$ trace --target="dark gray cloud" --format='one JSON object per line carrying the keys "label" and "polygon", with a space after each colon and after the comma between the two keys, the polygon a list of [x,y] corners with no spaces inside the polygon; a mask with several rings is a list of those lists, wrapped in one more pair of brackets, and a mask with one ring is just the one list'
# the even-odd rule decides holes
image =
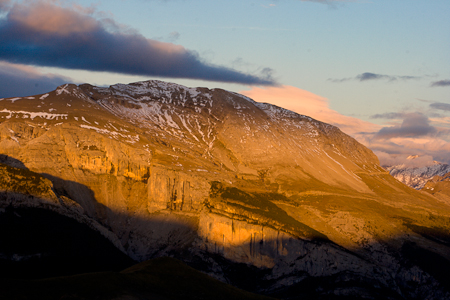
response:
{"label": "dark gray cloud", "polygon": [[446,111],[450,111],[450,104],[446,103],[431,103],[429,106],[432,108]]}
{"label": "dark gray cloud", "polygon": [[340,83],[344,82],[355,79],[351,77],[347,77],[347,78],[336,79],[330,78],[326,80],[329,81],[336,83]]}
{"label": "dark gray cloud", "polygon": [[361,74],[360,74],[356,76],[356,80],[357,79],[360,81],[374,80],[381,79],[389,79],[390,77],[390,76],[378,74],[366,72]]}
{"label": "dark gray cloud", "polygon": [[390,81],[401,80],[419,79],[421,77],[411,76],[395,76],[378,74],[367,72],[366,72],[356,76],[355,79],[362,81],[374,80],[385,79]]}
{"label": "dark gray cloud", "polygon": [[54,90],[59,85],[69,82],[73,82],[70,78],[58,76],[57,75],[45,74],[40,73],[33,68],[25,66],[9,64],[4,62],[0,62],[0,98],[15,97],[21,97],[39,94]]}
{"label": "dark gray cloud", "polygon": [[400,119],[404,118],[405,114],[403,113],[392,112],[390,113],[376,114],[369,117],[372,119]]}
{"label": "dark gray cloud", "polygon": [[0,59],[16,63],[84,70],[114,72],[126,74],[178,78],[185,78],[256,85],[276,85],[275,81],[269,76],[257,76],[240,72],[226,67],[209,64],[203,61],[196,52],[188,50],[181,46],[149,39],[133,31],[121,31],[120,27],[111,20],[97,20],[77,9],[57,6],[56,2],[35,1],[16,4],[11,8],[6,16],[0,23]]}
{"label": "dark gray cloud", "polygon": [[422,77],[414,76],[403,76],[378,74],[369,72],[365,72],[354,77],[350,77],[338,79],[329,78],[328,81],[334,82],[337,83],[345,82],[351,80],[357,80],[363,82],[363,81],[380,80],[394,81],[399,80],[404,80],[419,79]]}
{"label": "dark gray cloud", "polygon": [[443,87],[450,86],[450,80],[439,80],[441,81],[436,81],[431,83],[431,86],[434,87]]}
{"label": "dark gray cloud", "polygon": [[400,137],[404,137],[412,138],[424,136],[432,134],[437,132],[436,128],[430,125],[428,117],[421,113],[409,113],[404,115],[403,121],[401,125],[390,127],[385,127],[380,130],[374,137],[376,139],[386,139]]}

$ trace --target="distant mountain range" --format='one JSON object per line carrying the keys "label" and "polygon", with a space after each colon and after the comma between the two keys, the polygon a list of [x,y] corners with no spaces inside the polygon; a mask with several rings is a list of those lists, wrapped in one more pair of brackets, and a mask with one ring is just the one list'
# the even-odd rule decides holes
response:
{"label": "distant mountain range", "polygon": [[[436,176],[443,176],[450,172],[450,165],[441,163],[435,161],[433,165],[426,166],[420,167],[411,167],[404,165],[385,166],[386,170],[393,176],[398,180],[409,186],[419,190],[423,188],[429,180]],[[417,154],[416,156],[409,156],[408,159],[411,160],[418,158]]]}
{"label": "distant mountain range", "polygon": [[[4,243],[0,243],[0,276],[6,278],[19,269],[26,271],[14,273],[17,281],[1,287],[3,295],[33,297],[18,289],[22,274],[34,274],[25,281],[37,291],[44,287],[62,286],[63,293],[54,296],[112,299],[146,299],[153,292],[142,287],[156,283],[159,277],[146,269],[150,263],[122,271],[135,263],[168,256],[182,261],[193,268],[235,287],[272,297],[290,299],[450,299],[450,204],[441,198],[409,188],[388,174],[371,151],[333,126],[270,104],[256,102],[239,94],[219,89],[191,88],[160,81],[145,81],[127,85],[119,84],[108,87],[66,84],[49,93],[34,96],[0,99],[0,221]],[[183,277],[171,268],[174,284],[160,283],[164,290],[154,299],[177,299],[175,280]],[[114,294],[88,294],[93,287],[85,284],[93,280],[103,287],[115,282]],[[107,284],[98,274],[40,281],[42,277],[72,275],[87,272],[109,272]],[[197,290],[200,299],[205,299],[210,292],[222,293],[212,281],[209,288]],[[73,282],[86,287],[87,294],[70,294]],[[243,293],[242,300],[257,296]],[[50,266],[47,273],[40,271],[42,266]],[[62,240],[58,243],[44,242],[50,240]],[[154,271],[165,269],[159,265]]]}

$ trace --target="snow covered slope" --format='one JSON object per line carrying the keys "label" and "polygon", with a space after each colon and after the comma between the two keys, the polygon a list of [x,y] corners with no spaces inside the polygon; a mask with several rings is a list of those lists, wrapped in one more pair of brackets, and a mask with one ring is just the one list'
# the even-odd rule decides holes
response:
{"label": "snow covered slope", "polygon": [[[385,167],[391,175],[401,182],[415,189],[419,190],[423,188],[429,180],[436,176],[443,176],[450,171],[450,165],[445,164],[441,163],[435,161],[433,165],[424,166],[420,167],[410,167],[405,165],[401,165],[389,166]],[[411,156],[407,159],[414,159],[418,156]]]}

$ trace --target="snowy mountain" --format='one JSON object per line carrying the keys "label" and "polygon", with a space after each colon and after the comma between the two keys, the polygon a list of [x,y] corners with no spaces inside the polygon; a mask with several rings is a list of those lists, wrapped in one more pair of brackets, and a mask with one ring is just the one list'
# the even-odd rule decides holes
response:
{"label": "snowy mountain", "polygon": [[270,104],[258,103],[244,96],[219,89],[194,88],[158,81],[146,81],[127,85],[119,84],[108,87],[66,84],[49,93],[29,97],[0,99],[0,163],[9,166],[2,169],[0,189],[0,209],[40,208],[52,211],[86,225],[103,235],[119,250],[138,261],[164,256],[175,257],[216,278],[247,290],[281,298],[319,298],[360,297],[394,299],[449,299],[450,295],[441,269],[428,268],[430,264],[446,267],[449,258],[450,205],[430,195],[409,189],[390,176],[379,164],[377,157],[368,149],[333,126]]}
{"label": "snowy mountain", "polygon": [[[450,171],[450,165],[445,164],[441,163],[435,161],[433,165],[426,166],[420,167],[410,167],[405,165],[385,166],[386,170],[388,170],[391,175],[401,182],[415,189],[419,190],[423,188],[429,180],[436,176],[443,176]],[[413,160],[419,156],[411,156],[407,159]]]}

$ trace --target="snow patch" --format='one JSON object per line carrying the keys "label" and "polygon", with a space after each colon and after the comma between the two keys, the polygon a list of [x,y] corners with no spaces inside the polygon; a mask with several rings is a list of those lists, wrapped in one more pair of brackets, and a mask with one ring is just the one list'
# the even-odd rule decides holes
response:
{"label": "snow patch", "polygon": [[12,118],[13,114],[16,114],[16,119],[20,113],[21,114],[29,116],[29,118],[33,120],[34,118],[38,117],[49,120],[54,119],[58,120],[58,118],[63,118],[63,116],[66,120],[68,116],[68,114],[55,114],[44,112],[38,112],[18,111],[12,111],[5,109],[3,109],[0,113],[8,113],[9,115],[10,116],[5,116],[6,120]]}
{"label": "snow patch", "polygon": [[83,121],[89,124],[92,124],[84,118],[84,116],[81,117],[82,121]]}
{"label": "snow patch", "polygon": [[57,95],[61,95],[63,93],[69,94],[71,93],[67,90],[68,84],[63,85],[65,86],[61,86],[57,88],[56,93]]}
{"label": "snow patch", "polygon": [[117,140],[119,139],[119,137],[126,139],[125,142],[131,143],[133,144],[139,141],[140,140],[139,135],[134,136],[132,135],[127,135],[120,133],[116,131],[111,131],[107,129],[98,128],[96,127],[82,124],[82,125],[79,126],[82,128],[95,130],[98,133],[108,135],[112,137]]}

